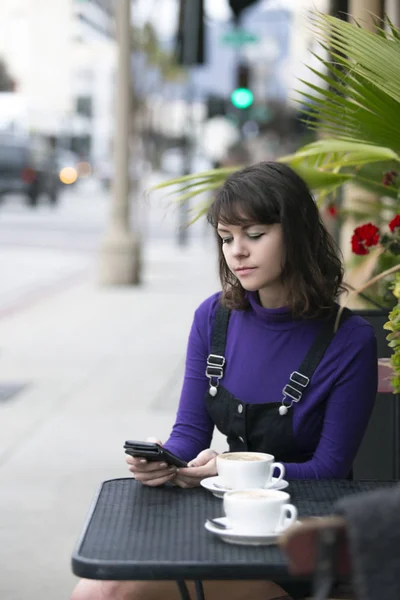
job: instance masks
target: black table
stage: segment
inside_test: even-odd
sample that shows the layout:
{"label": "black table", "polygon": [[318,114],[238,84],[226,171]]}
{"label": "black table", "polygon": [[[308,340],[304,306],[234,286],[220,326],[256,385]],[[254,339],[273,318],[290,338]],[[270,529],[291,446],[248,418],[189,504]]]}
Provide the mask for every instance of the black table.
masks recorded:
{"label": "black table", "polygon": [[[184,580],[198,581],[197,594],[202,597],[201,580],[254,579],[272,580],[281,583],[293,580],[288,572],[285,558],[277,546],[257,547],[238,546],[225,543],[204,528],[205,519],[223,516],[222,501],[202,488],[183,490],[176,487],[149,488],[141,485],[132,478],[123,478],[103,482],[94,500],[80,539],[72,558],[72,569],[75,575],[90,579],[107,580],[177,580],[185,597]],[[288,490],[292,501],[298,508],[300,517],[329,515],[334,501],[346,495],[394,485],[394,482],[322,480],[318,481],[291,481]]]}

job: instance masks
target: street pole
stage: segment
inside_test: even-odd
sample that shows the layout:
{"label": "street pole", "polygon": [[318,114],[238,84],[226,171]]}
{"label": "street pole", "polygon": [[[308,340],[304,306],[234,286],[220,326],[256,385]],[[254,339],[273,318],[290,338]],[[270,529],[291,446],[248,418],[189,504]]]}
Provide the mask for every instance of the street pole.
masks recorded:
{"label": "street pole", "polygon": [[349,12],[352,18],[358,22],[359,22],[362,27],[373,32],[376,28],[373,18],[373,16],[383,17],[383,0],[350,0],[349,5]]}
{"label": "street pole", "polygon": [[[373,16],[383,17],[383,0],[349,0],[349,22],[355,22],[364,28],[370,31],[376,30],[376,26],[374,22]],[[372,192],[358,188],[357,186],[349,184],[343,188],[342,199],[342,207],[350,213],[354,210],[359,198],[362,197],[364,202],[374,205],[377,200],[377,195]],[[340,230],[339,241],[345,263],[349,263],[352,257],[350,240],[357,223],[354,218],[348,217],[342,225]],[[365,272],[355,269],[348,268],[346,278],[351,285],[356,288],[360,286],[365,280]],[[354,298],[352,307],[356,307],[362,305],[362,300]]]}
{"label": "street pole", "polygon": [[[185,128],[183,140],[184,140],[182,149],[183,167],[183,175],[189,175],[192,171],[192,163],[193,143],[192,138],[194,125],[193,114],[193,93],[191,76],[191,72],[189,70],[186,93],[186,105]],[[189,199],[179,203],[178,222],[178,245],[185,246],[188,244],[189,223]]]}
{"label": "street pole", "polygon": [[[188,68],[188,76],[186,92],[186,120],[184,134],[184,141],[182,149],[183,173],[185,176],[191,174],[193,167],[193,149],[194,107],[194,89],[192,68],[199,63],[199,53],[202,53],[199,46],[203,43],[198,39],[201,35],[203,24],[204,0],[182,0],[180,5],[181,13],[180,18],[182,21],[182,64]],[[189,200],[185,200],[179,204],[178,211],[178,245],[184,246],[188,245],[189,229]]]}
{"label": "street pole", "polygon": [[131,108],[131,21],[130,9],[131,0],[118,0],[116,4],[117,57],[116,118],[115,122],[114,155],[114,175],[110,218],[106,234],[100,249],[100,283],[106,285],[127,285],[140,283],[140,238],[130,230],[130,169],[129,134],[131,130],[130,123],[132,117]]}

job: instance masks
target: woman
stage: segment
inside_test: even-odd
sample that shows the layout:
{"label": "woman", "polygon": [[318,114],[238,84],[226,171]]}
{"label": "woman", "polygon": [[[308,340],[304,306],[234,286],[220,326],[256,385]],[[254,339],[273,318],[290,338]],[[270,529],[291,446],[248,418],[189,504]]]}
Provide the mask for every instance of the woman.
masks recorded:
{"label": "woman", "polygon": [[[246,450],[268,452],[285,465],[287,479],[344,478],[350,475],[353,462],[368,423],[377,390],[377,364],[376,341],[371,326],[360,317],[346,314],[335,334],[333,329],[337,310],[336,300],[342,289],[343,270],[333,242],[320,220],[318,209],[306,185],[294,171],[280,163],[269,162],[253,165],[235,173],[222,186],[209,210],[208,219],[217,232],[222,291],[205,300],[196,311],[188,343],[185,377],[175,425],[165,447],[190,463],[189,467],[178,469],[132,457],[127,458],[130,470],[144,485],[155,486],[170,482],[182,487],[196,487],[203,478],[216,475],[215,453],[210,447],[214,426],[225,434],[231,451]],[[176,596],[175,587],[168,583],[116,582],[80,582],[72,600],[88,600],[92,598],[140,599]],[[289,598],[290,589],[284,590],[271,582],[207,582],[207,598],[213,598],[222,593],[233,598]]]}

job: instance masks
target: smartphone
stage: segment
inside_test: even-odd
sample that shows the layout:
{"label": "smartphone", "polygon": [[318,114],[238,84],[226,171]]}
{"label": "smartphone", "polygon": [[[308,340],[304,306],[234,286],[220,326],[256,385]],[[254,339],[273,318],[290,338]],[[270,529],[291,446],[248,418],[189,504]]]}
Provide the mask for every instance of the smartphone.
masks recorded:
{"label": "smartphone", "polygon": [[151,442],[144,442],[131,440],[127,440],[124,445],[125,453],[135,457],[144,458],[149,461],[156,461],[165,462],[169,465],[173,465],[177,467],[187,467],[187,463],[179,458],[157,443]]}

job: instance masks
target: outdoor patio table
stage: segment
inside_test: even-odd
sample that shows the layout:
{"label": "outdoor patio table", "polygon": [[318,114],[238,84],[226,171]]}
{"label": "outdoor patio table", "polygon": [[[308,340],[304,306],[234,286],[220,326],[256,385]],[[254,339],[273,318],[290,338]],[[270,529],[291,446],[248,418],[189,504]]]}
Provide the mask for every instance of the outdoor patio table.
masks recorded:
{"label": "outdoor patio table", "polygon": [[[167,486],[156,488],[143,486],[132,478],[103,481],[93,502],[81,536],[72,557],[72,569],[75,575],[90,579],[109,580],[177,580],[182,596],[187,598],[184,580],[195,580],[198,598],[204,597],[200,580],[254,579],[273,580],[279,583],[294,581],[288,572],[285,557],[277,546],[256,547],[227,544],[203,528],[206,519],[224,516],[222,501],[203,488],[185,489]],[[318,516],[329,514],[335,501],[345,495],[392,485],[396,482],[387,482],[336,480],[291,481],[288,491],[299,512],[299,517]]]}

